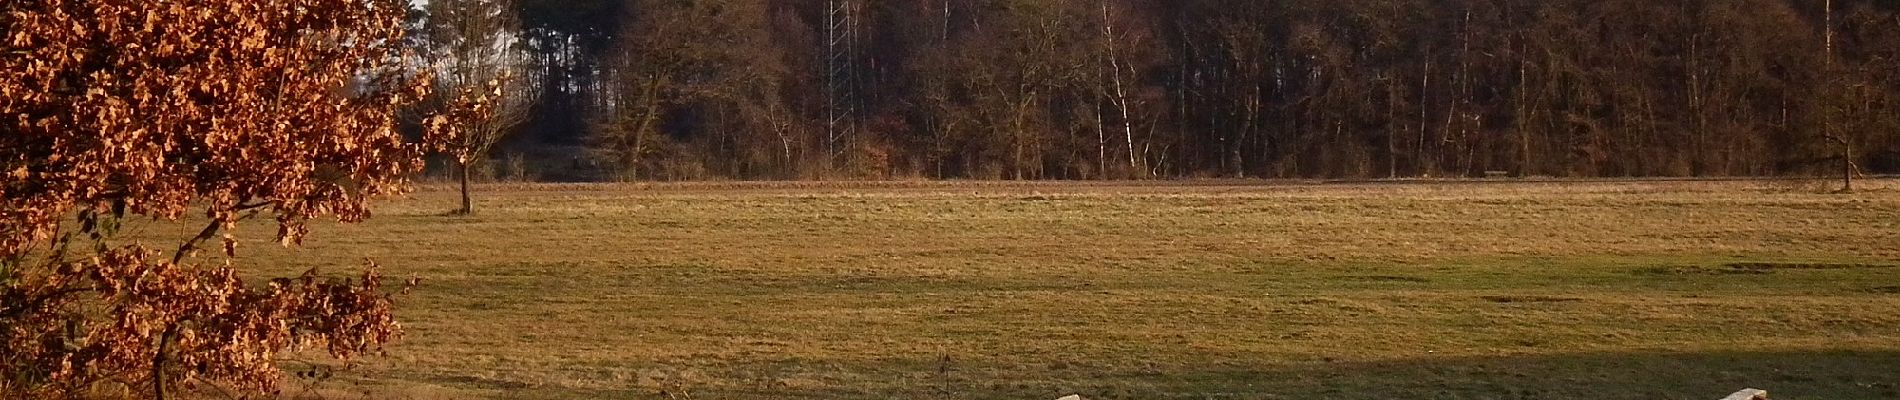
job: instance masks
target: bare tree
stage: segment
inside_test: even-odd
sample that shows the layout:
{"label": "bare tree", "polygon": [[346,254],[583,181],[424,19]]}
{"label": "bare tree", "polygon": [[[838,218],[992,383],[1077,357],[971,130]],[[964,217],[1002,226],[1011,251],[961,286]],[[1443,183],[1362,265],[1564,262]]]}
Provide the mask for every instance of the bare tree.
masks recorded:
{"label": "bare tree", "polygon": [[[676,179],[697,177],[704,172],[665,169],[647,165],[656,154],[666,152],[684,167],[698,161],[689,145],[726,149],[777,146],[784,160],[791,158],[791,117],[787,108],[761,104],[782,99],[779,89],[786,72],[768,34],[767,3],[747,0],[717,0],[694,2],[647,0],[627,3],[639,13],[632,14],[617,36],[607,59],[591,140],[602,157],[617,165],[621,179],[638,179],[665,173]],[[740,165],[763,158],[728,153],[718,162],[729,167],[728,172],[744,168]],[[686,118],[696,122],[688,126],[666,126],[668,118]],[[769,149],[755,154],[773,154]]]}
{"label": "bare tree", "polygon": [[436,149],[452,157],[460,184],[461,202],[457,214],[473,213],[469,191],[470,173],[473,166],[486,160],[494,146],[510,134],[527,119],[539,92],[529,72],[536,70],[534,56],[528,52],[522,39],[513,0],[432,0],[428,3],[425,29],[430,45],[425,57],[434,75],[435,94],[431,106],[440,107],[456,102],[454,98],[476,90],[496,90],[486,112],[476,117],[452,120],[454,134],[442,137]]}
{"label": "bare tree", "polygon": [[[1108,0],[1100,0],[1101,28],[1103,48],[1108,68],[1109,102],[1118,114],[1118,126],[1126,149],[1128,175],[1132,177],[1141,174],[1145,168],[1142,164],[1146,157],[1136,146],[1134,105],[1131,101],[1130,90],[1136,85],[1128,80],[1138,78],[1153,62],[1152,57],[1142,57],[1134,53],[1154,46],[1150,39],[1152,33],[1128,27],[1141,27],[1139,21],[1130,16],[1131,12],[1119,10]],[[1106,140],[1103,140],[1097,155],[1106,166]]]}

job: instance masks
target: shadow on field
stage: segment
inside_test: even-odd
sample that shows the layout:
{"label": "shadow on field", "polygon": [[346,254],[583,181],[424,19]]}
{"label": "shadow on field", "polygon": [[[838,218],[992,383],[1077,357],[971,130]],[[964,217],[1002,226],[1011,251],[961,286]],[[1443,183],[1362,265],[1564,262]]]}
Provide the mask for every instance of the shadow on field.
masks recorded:
{"label": "shadow on field", "polygon": [[1900,352],[1753,353],[1739,352],[1679,354],[1596,354],[1486,358],[1447,358],[1384,362],[1319,362],[1258,368],[1224,367],[1085,378],[1088,387],[1059,388],[1043,393],[992,393],[1041,398],[1066,390],[1105,399],[1164,398],[1191,399],[1379,399],[1402,398],[1463,399],[1677,399],[1714,400],[1744,388],[1765,388],[1777,399],[1855,399],[1900,398]]}
{"label": "shadow on field", "polygon": [[[1715,400],[1744,388],[1766,388],[1776,400],[1900,398],[1900,352],[1759,353],[1593,354],[1513,357],[1450,357],[1384,362],[1312,362],[1272,364],[1273,360],[1211,361],[1201,367],[1157,365],[1132,359],[1114,363],[1070,360],[1041,365],[944,364],[936,360],[887,360],[857,363],[801,362],[727,365],[692,371],[703,379],[657,386],[651,382],[633,383],[628,387],[580,389],[558,385],[460,381],[435,383],[489,394],[483,397],[518,399],[682,399],[1007,399],[1048,400],[1075,393],[1091,399],[1466,399]],[[388,393],[372,397],[426,400],[463,397],[422,394],[410,396]]]}

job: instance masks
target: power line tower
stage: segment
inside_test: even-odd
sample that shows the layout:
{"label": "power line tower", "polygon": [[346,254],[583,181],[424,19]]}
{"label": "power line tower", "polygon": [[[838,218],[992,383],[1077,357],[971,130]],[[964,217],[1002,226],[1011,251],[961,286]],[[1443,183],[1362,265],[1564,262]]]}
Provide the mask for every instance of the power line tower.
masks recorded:
{"label": "power line tower", "polygon": [[826,122],[825,153],[835,161],[843,143],[855,134],[858,109],[857,65],[859,5],[853,0],[826,0],[823,51],[826,63],[824,77]]}

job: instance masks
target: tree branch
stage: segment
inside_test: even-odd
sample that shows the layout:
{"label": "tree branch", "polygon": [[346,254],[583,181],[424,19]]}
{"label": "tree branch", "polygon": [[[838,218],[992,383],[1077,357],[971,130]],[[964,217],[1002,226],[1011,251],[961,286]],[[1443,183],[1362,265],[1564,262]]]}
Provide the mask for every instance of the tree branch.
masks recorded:
{"label": "tree branch", "polygon": [[216,235],[223,222],[214,220],[207,224],[208,225],[195,236],[184,243],[177,249],[172,260],[173,265],[182,262],[183,258],[192,251],[196,250],[200,244]]}
{"label": "tree branch", "polygon": [[275,205],[276,201],[263,201],[261,202],[244,204],[240,204],[233,208],[232,211],[248,211],[265,207]]}
{"label": "tree branch", "polygon": [[33,296],[26,303],[12,305],[0,306],[0,320],[11,320],[16,319],[23,315],[30,310],[38,308],[55,299],[71,295],[94,290],[92,288],[78,287],[74,288],[66,288],[43,295]]}
{"label": "tree branch", "polygon": [[173,339],[177,332],[177,324],[167,325],[165,330],[158,339],[157,350],[152,360],[152,381],[155,400],[165,400],[169,398],[164,371],[164,367]]}
{"label": "tree branch", "polygon": [[[195,236],[183,243],[176,251],[172,260],[173,265],[179,263],[192,251],[199,249],[202,243],[215,237],[224,222],[213,220]],[[255,210],[261,208],[275,204],[274,200],[255,203],[241,203],[230,210],[234,212],[253,211],[237,219],[239,221],[247,219],[256,215]]]}

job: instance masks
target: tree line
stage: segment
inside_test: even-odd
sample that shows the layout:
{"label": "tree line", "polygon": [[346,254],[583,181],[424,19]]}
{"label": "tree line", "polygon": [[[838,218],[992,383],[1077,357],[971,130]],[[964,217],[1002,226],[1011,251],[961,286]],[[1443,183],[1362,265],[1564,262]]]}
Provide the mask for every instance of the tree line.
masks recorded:
{"label": "tree line", "polygon": [[[1111,179],[1189,177],[1336,178],[1515,176],[1581,177],[1778,175],[1900,172],[1900,2],[1885,0],[1352,0],[1331,1],[1113,0],[433,0],[412,15],[418,29],[440,25],[447,9],[481,7],[510,20],[497,35],[521,76],[519,118],[498,153],[557,143],[581,149],[544,172],[576,179],[794,179],[907,177],[981,179]],[[418,44],[439,50],[456,35],[424,34]]]}

